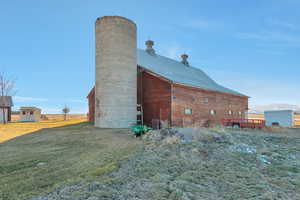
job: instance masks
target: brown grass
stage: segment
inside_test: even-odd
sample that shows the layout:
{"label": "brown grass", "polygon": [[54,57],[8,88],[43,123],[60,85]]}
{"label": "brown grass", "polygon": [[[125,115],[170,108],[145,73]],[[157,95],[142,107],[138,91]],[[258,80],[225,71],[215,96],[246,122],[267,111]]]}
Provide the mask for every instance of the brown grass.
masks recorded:
{"label": "brown grass", "polygon": [[0,124],[0,143],[11,139],[20,136],[40,130],[46,128],[50,128],[63,126],[67,125],[76,124],[81,122],[85,122],[86,121],[85,117],[80,119],[70,119],[65,121],[60,119],[55,119],[47,120],[39,122],[14,122],[6,124]]}
{"label": "brown grass", "polygon": [[[44,117],[45,115],[47,119],[52,120],[62,120],[64,119],[64,115],[62,114],[43,114]],[[82,119],[87,118],[87,115],[85,114],[68,114],[67,117],[67,119]],[[18,121],[20,119],[19,116],[20,115],[12,115],[12,121]]]}

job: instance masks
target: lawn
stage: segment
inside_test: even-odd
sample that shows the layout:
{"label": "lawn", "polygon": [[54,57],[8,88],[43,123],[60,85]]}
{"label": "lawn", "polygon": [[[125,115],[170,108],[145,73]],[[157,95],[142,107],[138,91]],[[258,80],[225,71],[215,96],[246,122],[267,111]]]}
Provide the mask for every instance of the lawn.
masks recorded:
{"label": "lawn", "polygon": [[[59,121],[49,121],[37,123],[13,123],[1,126],[0,133],[2,135],[1,140],[6,142],[0,143],[0,199],[11,200],[27,199],[32,196],[50,191],[57,186],[65,183],[83,180],[92,180],[118,167],[118,162],[137,150],[140,145],[140,141],[133,139],[128,130],[124,129],[110,130],[112,129],[98,129],[93,127],[91,123],[76,121],[72,120],[67,122]],[[7,139],[14,138],[10,140]]]}

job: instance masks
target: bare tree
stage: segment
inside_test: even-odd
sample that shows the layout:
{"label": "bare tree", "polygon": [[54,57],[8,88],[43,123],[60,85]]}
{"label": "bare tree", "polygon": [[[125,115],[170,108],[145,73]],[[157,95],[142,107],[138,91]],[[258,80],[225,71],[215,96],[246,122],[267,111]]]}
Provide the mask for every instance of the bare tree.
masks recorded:
{"label": "bare tree", "polygon": [[[10,78],[3,72],[1,73],[0,74],[0,95],[1,97],[8,96],[14,96],[16,94],[15,87],[15,79],[11,78]],[[5,107],[2,106],[1,109],[2,109],[3,119],[3,124],[5,124],[7,119],[6,120],[5,113]]]}
{"label": "bare tree", "polygon": [[70,111],[70,109],[66,104],[65,106],[62,110],[62,111],[64,115],[64,120],[68,119],[67,118],[67,115]]}

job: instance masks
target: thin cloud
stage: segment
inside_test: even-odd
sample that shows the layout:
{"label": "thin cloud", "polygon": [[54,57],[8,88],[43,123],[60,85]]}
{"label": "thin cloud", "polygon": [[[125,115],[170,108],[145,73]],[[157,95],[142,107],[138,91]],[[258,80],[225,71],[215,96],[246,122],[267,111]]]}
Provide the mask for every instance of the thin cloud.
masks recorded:
{"label": "thin cloud", "polygon": [[254,33],[238,33],[236,36],[241,39],[255,40],[274,41],[282,42],[299,43],[300,45],[300,37],[295,35],[281,32],[276,32],[264,31],[266,32]]}
{"label": "thin cloud", "polygon": [[223,27],[223,23],[216,21],[212,20],[200,19],[186,19],[179,25],[188,28],[200,30],[209,30],[218,29]]}
{"label": "thin cloud", "polygon": [[266,23],[272,26],[277,28],[281,28],[291,30],[299,30],[299,25],[297,25],[293,23],[281,20],[275,19],[268,19],[267,18]]}
{"label": "thin cloud", "polygon": [[[42,108],[42,113],[47,114],[61,114],[62,112],[62,106],[61,108],[59,107],[52,107],[44,106],[40,106],[41,110]],[[88,112],[88,111],[87,107],[70,107],[70,114],[84,114]]]}
{"label": "thin cloud", "polygon": [[196,20],[191,20],[187,21],[187,23],[185,25],[192,28],[197,29],[209,29],[216,28],[220,26],[220,24],[216,22],[207,20],[198,19]]}
{"label": "thin cloud", "polygon": [[173,47],[168,47],[170,48],[166,49],[165,53],[166,51],[166,56],[170,58],[178,60],[181,54],[185,53],[184,52],[183,48],[182,48],[178,46],[171,46]]}
{"label": "thin cloud", "polygon": [[286,53],[283,51],[278,51],[266,49],[259,49],[261,50],[257,50],[257,52],[265,54],[274,55],[283,55]]}
{"label": "thin cloud", "polygon": [[181,60],[181,56],[182,54],[190,52],[190,49],[188,48],[186,48],[179,44],[175,43],[171,44],[165,44],[164,47],[161,48],[160,54],[172,59],[177,60]]}
{"label": "thin cloud", "polygon": [[45,102],[50,100],[46,98],[41,98],[29,97],[15,96],[14,98],[13,96],[13,100],[16,102],[20,102],[18,103],[23,102]]}
{"label": "thin cloud", "polygon": [[86,103],[87,101],[80,100],[76,99],[69,99],[68,102],[75,103]]}

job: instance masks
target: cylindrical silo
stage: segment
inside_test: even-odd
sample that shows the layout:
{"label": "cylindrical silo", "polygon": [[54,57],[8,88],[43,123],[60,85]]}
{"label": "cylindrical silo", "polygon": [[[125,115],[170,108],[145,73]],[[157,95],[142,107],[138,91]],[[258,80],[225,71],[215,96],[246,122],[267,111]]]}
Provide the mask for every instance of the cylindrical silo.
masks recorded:
{"label": "cylindrical silo", "polygon": [[136,27],[135,23],[130,20],[123,17],[115,16],[106,16],[97,19],[95,28],[96,50],[96,69],[95,102],[95,126],[103,128],[127,128],[136,122],[137,112],[136,108],[137,104],[137,61],[136,54],[137,48]]}

